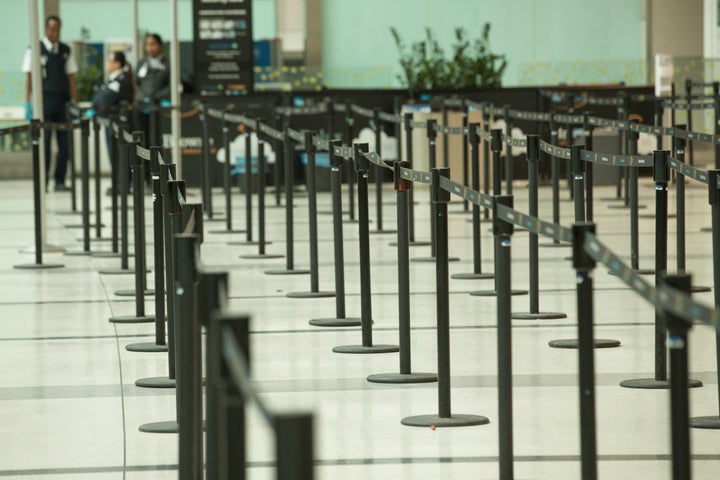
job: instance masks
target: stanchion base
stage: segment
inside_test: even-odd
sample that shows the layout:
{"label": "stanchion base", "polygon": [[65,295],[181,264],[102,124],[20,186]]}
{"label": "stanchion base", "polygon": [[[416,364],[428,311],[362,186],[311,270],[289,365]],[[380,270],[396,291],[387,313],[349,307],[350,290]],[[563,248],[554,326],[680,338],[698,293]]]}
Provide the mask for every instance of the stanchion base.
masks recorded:
{"label": "stanchion base", "polygon": [[539,247],[552,248],[563,248],[572,247],[572,243],[557,243],[553,242],[551,243],[541,243],[540,242]]}
{"label": "stanchion base", "polygon": [[[560,339],[558,340],[552,340],[547,343],[551,348],[566,349],[578,349],[578,339]],[[594,339],[593,348],[615,348],[621,346],[621,342],[617,340],[611,339]]]}
{"label": "stanchion base", "polygon": [[[422,263],[435,263],[436,261],[436,257],[421,257],[417,258],[414,258],[410,260],[411,262]],[[460,260],[458,257],[449,257],[448,260],[450,262],[456,262]]]}
{"label": "stanchion base", "polygon": [[[470,295],[472,296],[489,297],[493,297],[497,296],[497,290],[486,290],[484,291],[479,291],[471,292]],[[525,290],[511,290],[511,295],[515,296],[518,295],[527,295],[529,291]]]}
{"label": "stanchion base", "polygon": [[422,415],[406,417],[401,420],[401,424],[406,426],[438,428],[451,427],[459,427],[484,425],[489,423],[489,419],[483,416],[475,415],[471,415],[455,414],[448,418],[440,417],[436,415]]}
{"label": "stanchion base", "polygon": [[[430,246],[432,242],[426,241],[409,241],[408,244],[409,247],[422,246]],[[392,246],[396,247],[397,246],[397,242],[392,242],[388,244],[390,245],[388,246]]]}
{"label": "stanchion base", "polygon": [[211,222],[224,222],[227,220],[223,217],[217,217],[213,216],[212,218],[207,217],[202,221],[210,223]]}
{"label": "stanchion base", "polygon": [[23,264],[19,265],[16,265],[12,268],[19,269],[37,270],[48,269],[53,269],[62,268],[65,266],[62,264]]}
{"label": "stanchion base", "polygon": [[160,352],[168,352],[168,345],[158,345],[155,343],[145,342],[147,343],[141,343],[129,344],[125,346],[126,351],[137,352],[149,353]]}
{"label": "stanchion base", "polygon": [[92,257],[99,258],[120,258],[122,255],[118,252],[106,251],[108,252],[102,252],[96,251],[98,252],[92,252]]}
{"label": "stanchion base", "polygon": [[130,315],[128,316],[114,316],[109,318],[109,323],[126,323],[130,324],[141,323],[151,323],[155,322],[155,316],[140,316]]}
{"label": "stanchion base", "polygon": [[[68,225],[63,225],[63,227],[68,228],[77,229],[82,228],[85,226],[82,224],[66,224]],[[93,223],[89,225],[89,229],[93,229],[97,228],[97,224]],[[104,228],[107,225],[100,223],[100,227]]]}
{"label": "stanchion base", "polygon": [[[135,274],[135,272],[134,268],[122,269],[124,268],[117,268],[115,269],[107,269],[99,270],[98,272],[99,274],[112,275]],[[150,272],[150,270],[146,270],[146,274]]]}
{"label": "stanchion base", "polygon": [[397,230],[372,230],[368,232],[371,234],[396,234],[397,232]]}
{"label": "stanchion base", "polygon": [[361,318],[322,318],[320,319],[312,319],[308,321],[309,325],[319,327],[355,327],[361,325]]}
{"label": "stanchion base", "polygon": [[308,291],[306,292],[290,292],[286,294],[286,297],[291,298],[324,298],[335,297],[335,291],[320,291],[316,292]]}
{"label": "stanchion base", "polygon": [[[647,219],[655,219],[656,217],[657,216],[653,213],[654,214],[644,214],[638,215],[638,218]],[[667,217],[668,219],[672,218],[676,218],[676,214],[670,213],[672,214],[668,214]]]}
{"label": "stanchion base", "polygon": [[375,345],[371,346],[355,345],[346,345],[344,346],[338,346],[333,348],[332,351],[336,353],[349,354],[364,354],[387,353],[392,353],[399,352],[399,347],[395,345]]}
{"label": "stanchion base", "polygon": [[179,424],[175,421],[167,421],[165,422],[157,422],[145,424],[140,426],[139,429],[140,432],[148,433],[165,434],[169,434],[178,433],[179,429]]}
{"label": "stanchion base", "polygon": [[690,419],[690,427],[694,428],[707,429],[720,429],[720,416],[704,416],[700,417],[694,417]]}
{"label": "stanchion base", "polygon": [[[632,270],[634,274],[643,275],[653,275],[655,274],[655,270],[651,269],[635,269],[637,270]],[[618,274],[611,270],[607,272],[611,275],[615,276]]]}
{"label": "stanchion base", "polygon": [[89,251],[67,251],[62,255],[70,257],[91,256],[93,252]]}
{"label": "stanchion base", "polygon": [[242,234],[246,233],[246,229],[233,229],[227,230],[229,229],[225,229],[221,230],[208,230],[208,233],[217,234]]}
{"label": "stanchion base", "polygon": [[449,278],[460,280],[474,280],[493,279],[495,274],[489,273],[457,273],[459,274],[454,274]]}
{"label": "stanchion base", "polygon": [[704,227],[699,230],[702,232],[712,232],[712,228],[710,227]]}
{"label": "stanchion base", "polygon": [[284,256],[285,255],[277,254],[250,254],[246,255],[242,255],[237,258],[244,259],[274,259],[283,258]]}
{"label": "stanchion base", "polygon": [[[608,205],[607,208],[610,209],[625,209],[629,210],[631,207],[628,205],[623,205],[625,204],[621,205]],[[644,209],[648,207],[645,205],[638,205],[637,209]]]}
{"label": "stanchion base", "polygon": [[[116,296],[127,297],[135,297],[136,293],[135,289],[129,289],[125,290],[119,290],[114,293]],[[155,291],[153,290],[145,290],[144,295],[147,296],[153,296],[155,295]]]}
{"label": "stanchion base", "polygon": [[437,374],[431,373],[410,373],[406,374],[398,373],[382,373],[380,374],[375,374],[367,376],[367,381],[374,383],[391,384],[402,384],[425,383],[437,382],[438,378]]}
{"label": "stanchion base", "polygon": [[309,274],[310,272],[309,270],[289,269],[280,269],[276,270],[270,270],[264,271],[264,274],[269,275],[296,275]]}
{"label": "stanchion base", "polygon": [[[642,379],[633,379],[621,381],[619,385],[625,388],[642,389],[670,389],[670,380],[657,380],[653,378],[644,378]],[[688,379],[688,388],[696,388],[704,386],[701,381],[694,379]]]}
{"label": "stanchion base", "polygon": [[347,219],[342,222],[345,224],[357,224],[358,222],[358,220],[356,219]]}
{"label": "stanchion base", "polygon": [[519,312],[517,313],[512,313],[511,316],[512,319],[521,320],[543,320],[562,319],[567,318],[567,314],[559,312],[540,312],[536,313],[524,312]]}
{"label": "stanchion base", "polygon": [[165,377],[145,377],[147,378],[142,378],[135,381],[135,386],[143,388],[160,388],[164,389],[169,388],[176,388],[176,380]]}
{"label": "stanchion base", "polygon": [[625,200],[621,197],[604,197],[597,200],[607,202],[617,201],[621,201]]}
{"label": "stanchion base", "polygon": [[[233,246],[257,246],[261,243],[258,241],[249,241],[245,240],[247,241],[239,241],[227,242],[226,245]],[[269,245],[273,243],[271,242],[265,242],[265,245]]]}

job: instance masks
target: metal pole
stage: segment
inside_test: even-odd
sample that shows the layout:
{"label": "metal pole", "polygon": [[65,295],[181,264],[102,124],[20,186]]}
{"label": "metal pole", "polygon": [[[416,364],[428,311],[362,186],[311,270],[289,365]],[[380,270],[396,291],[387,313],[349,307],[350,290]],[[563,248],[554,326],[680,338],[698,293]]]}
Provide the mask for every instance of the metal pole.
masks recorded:
{"label": "metal pole", "polygon": [[[350,169],[347,169],[346,179],[348,186],[348,202],[349,216],[348,220],[351,222],[355,222],[355,204],[354,181],[353,176]],[[346,127],[345,138],[347,145],[351,145],[354,140],[354,119],[352,109],[352,103],[348,100],[346,103],[346,112],[345,123]]]}
{"label": "metal pole", "polygon": [[[587,221],[592,222],[594,218],[594,164],[588,161],[585,166],[585,180],[586,198],[585,202],[586,208],[586,217]],[[590,125],[589,118],[592,112],[585,112],[583,118],[585,148],[591,152],[593,149],[593,134],[594,126]]]}
{"label": "metal pole", "polygon": [[211,221],[213,217],[213,211],[211,193],[210,162],[209,128],[208,123],[207,106],[201,103],[199,117],[201,123],[202,133],[202,162],[200,186],[202,190],[203,206],[205,213]]}
{"label": "metal pole", "polygon": [[83,251],[90,254],[90,208],[89,177],[90,173],[89,162],[89,120],[84,118],[81,122],[81,149],[82,175],[81,179],[82,213],[83,237]]}
{"label": "metal pole", "polygon": [[[558,224],[560,223],[559,180],[559,161],[554,154],[551,157],[551,173],[552,195],[552,209],[553,223]],[[558,128],[555,121],[553,112],[551,112],[549,121],[551,136],[551,143],[554,147],[558,145],[559,135]],[[553,244],[560,244],[559,240],[553,239]]]}
{"label": "metal pole", "polygon": [[119,233],[118,204],[118,184],[120,181],[120,162],[122,147],[122,141],[118,137],[114,129],[110,135],[111,146],[110,151],[112,156],[111,161],[111,222],[112,252],[116,254],[119,253]]}
{"label": "metal pole", "polygon": [[[252,158],[252,143],[250,127],[246,126],[245,139],[245,187],[246,209],[246,239],[249,243],[253,241],[252,209],[252,181],[253,177]],[[264,176],[265,172],[258,169],[257,174],[259,176]]]}
{"label": "metal pole", "polygon": [[[512,195],[512,188],[514,165],[513,166],[512,150],[510,145],[505,145],[505,163],[506,185],[506,195]],[[511,138],[512,134],[512,125],[510,120],[509,112],[510,108],[506,105],[503,109],[503,114],[505,121],[505,133],[506,137]]]}
{"label": "metal pole", "polygon": [[[484,171],[483,191],[486,195],[490,195],[490,181],[491,173],[493,177],[498,173],[490,170],[490,145],[487,140],[483,140],[483,173]],[[483,128],[487,135],[490,133],[490,114],[488,110],[492,108],[492,104],[483,107]],[[484,211],[484,218],[487,222],[489,219],[490,209],[486,208]]]}
{"label": "metal pole", "polygon": [[[681,274],[685,273],[686,266],[685,223],[686,218],[685,213],[685,177],[679,170],[676,173],[676,262],[677,272]],[[685,149],[686,143],[684,138],[673,136],[672,141],[672,147],[677,159],[681,162],[685,162]],[[673,127],[677,130],[685,129],[685,125],[677,125]]]}
{"label": "metal pole", "polygon": [[230,233],[232,230],[232,203],[231,180],[231,160],[229,138],[229,123],[224,119],[225,113],[223,110],[222,129],[222,136],[225,159],[224,173],[223,178],[224,182],[224,186],[226,217],[226,230]]}
{"label": "metal pole", "polygon": [[[461,111],[463,132],[467,131],[469,133],[464,133],[462,137],[463,141],[462,151],[463,169],[463,184],[468,185],[470,181],[469,174],[469,135],[471,135],[468,129],[468,107],[464,98],[462,101],[462,107]],[[465,212],[469,211],[469,203],[467,200],[463,200],[463,209]],[[479,192],[479,185],[474,185],[473,189]],[[475,164],[474,168],[477,169],[477,165]],[[479,128],[478,123],[475,128]],[[474,146],[477,150],[478,145]]]}
{"label": "metal pole", "polygon": [[584,222],[586,219],[584,192],[584,187],[585,179],[584,175],[585,171],[585,163],[581,157],[581,150],[584,149],[584,145],[571,145],[571,171],[573,179],[574,202],[575,218],[575,222]]}
{"label": "metal pole", "polygon": [[[688,131],[693,131],[693,123],[691,106],[692,102],[692,81],[689,77],[685,81],[685,86],[687,97],[687,127]],[[688,139],[687,146],[688,157],[689,163],[692,167],[694,164],[694,147],[692,139]]]}
{"label": "metal pole", "polygon": [[94,179],[95,201],[95,235],[96,239],[100,239],[102,236],[102,220],[101,203],[102,193],[101,189],[100,144],[100,125],[98,121],[97,116],[93,116],[93,131],[94,141],[93,145],[94,165]]}
{"label": "metal pole", "polygon": [[290,413],[276,416],[275,433],[277,460],[277,467],[276,480],[314,480],[313,426],[313,415],[309,413]]}
{"label": "metal pole", "polygon": [[[383,199],[382,184],[383,169],[375,167],[374,171],[376,211],[376,222],[377,233],[383,232],[383,208],[382,203]],[[375,151],[382,159],[382,124],[379,115],[380,111],[377,107],[374,112],[373,120],[375,125]]]}
{"label": "metal pole", "polygon": [[170,4],[171,37],[170,58],[170,83],[172,108],[171,113],[172,157],[173,161],[177,166],[177,179],[183,178],[183,172],[182,151],[180,147],[181,131],[181,100],[180,91],[181,87],[180,64],[180,49],[178,37],[178,0],[169,0]]}

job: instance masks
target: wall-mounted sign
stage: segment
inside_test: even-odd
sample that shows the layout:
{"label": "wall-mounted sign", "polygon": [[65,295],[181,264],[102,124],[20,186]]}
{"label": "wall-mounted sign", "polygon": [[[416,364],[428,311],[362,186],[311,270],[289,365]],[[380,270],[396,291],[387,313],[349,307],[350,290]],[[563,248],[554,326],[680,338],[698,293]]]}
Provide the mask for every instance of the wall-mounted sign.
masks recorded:
{"label": "wall-mounted sign", "polygon": [[253,53],[251,0],[193,0],[194,40],[194,71],[196,92],[203,96],[230,96],[245,95],[253,90]]}

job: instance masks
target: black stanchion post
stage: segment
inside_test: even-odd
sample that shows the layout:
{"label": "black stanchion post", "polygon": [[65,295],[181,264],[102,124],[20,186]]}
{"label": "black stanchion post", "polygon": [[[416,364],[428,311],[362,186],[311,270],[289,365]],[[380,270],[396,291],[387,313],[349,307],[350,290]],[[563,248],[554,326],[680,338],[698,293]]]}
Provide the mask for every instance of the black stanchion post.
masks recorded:
{"label": "black stanchion post", "polygon": [[313,414],[300,412],[284,414],[276,417],[275,432],[277,459],[277,471],[276,476],[277,480],[314,480],[313,429]]}
{"label": "black stanchion post", "polygon": [[110,189],[111,193],[111,247],[113,253],[119,255],[119,228],[120,224],[118,216],[118,197],[119,193],[118,186],[120,179],[121,160],[123,148],[123,141],[120,137],[119,133],[113,127],[119,124],[113,123],[110,128],[113,128],[110,137],[111,145],[109,150],[111,157],[111,185]]}
{"label": "black stanchion post", "polygon": [[[258,138],[258,171],[257,180],[258,202],[258,254],[252,254],[242,255],[238,258],[249,259],[271,259],[282,258],[282,255],[266,253],[266,245],[270,243],[266,241],[265,222],[265,177],[264,173],[265,165],[265,137],[261,133],[260,128],[260,121],[257,121],[255,130]],[[238,242],[240,244],[253,244],[249,239],[247,242]],[[236,244],[235,242],[229,242],[230,246]],[[278,161],[276,155],[276,163]]]}
{"label": "black stanchion post", "polygon": [[222,113],[222,140],[224,155],[223,184],[223,189],[225,204],[225,229],[221,230],[211,230],[210,233],[245,233],[245,230],[232,229],[232,186],[231,171],[232,169],[229,134],[231,125],[225,118],[225,110]]}
{"label": "black stanchion post", "polygon": [[[538,319],[558,319],[567,317],[566,313],[556,312],[540,312],[539,305],[539,267],[538,234],[530,230],[529,235],[529,306],[530,308],[528,312],[517,312],[512,314],[513,319],[531,320]],[[538,218],[538,183],[539,145],[539,136],[535,135],[527,135],[527,153],[529,188],[529,215]],[[579,156],[579,146],[578,149],[578,158]],[[576,202],[578,197],[576,194]]]}
{"label": "black stanchion post", "polygon": [[108,320],[112,323],[149,323],[155,321],[155,316],[145,315],[146,275],[144,197],[145,160],[135,152],[139,141],[128,144],[132,147],[128,152],[132,159],[133,201],[134,262],[135,290],[135,316],[113,316]]}
{"label": "black stanchion post", "polygon": [[[252,182],[253,178],[252,157],[252,132],[249,126],[245,125],[245,177],[244,182],[246,205],[246,238],[247,242],[253,242],[252,207]],[[258,170],[256,174],[264,176],[266,172]],[[256,130],[256,135],[259,139],[259,130]]]}
{"label": "black stanchion post", "polygon": [[[687,98],[687,117],[686,122],[688,131],[693,131],[693,122],[691,105],[692,103],[692,81],[690,78],[686,78],[685,83],[685,87]],[[694,166],[694,147],[692,139],[688,139],[687,146],[688,161],[691,166]]]}
{"label": "black stanchion post", "polygon": [[[626,209],[629,205],[629,167],[619,169],[621,172],[618,177],[617,194],[617,199],[621,198],[622,180],[623,176],[625,181],[624,186],[624,204]],[[620,102],[617,109],[618,115],[618,120],[624,122],[628,122],[628,111],[629,109],[627,96],[622,91],[619,95]],[[622,154],[627,153],[628,139],[626,130],[620,129],[619,128],[620,148],[619,152]]]}
{"label": "black stanchion post", "polygon": [[448,129],[448,107],[444,96],[440,96],[441,112],[442,132],[443,147],[442,152],[443,156],[442,161],[442,167],[449,167],[449,137],[447,127]]}
{"label": "black stanchion post", "polygon": [[595,223],[574,223],[573,228],[573,266],[576,271],[576,292],[578,317],[579,371],[581,454],[581,479],[586,480],[597,480],[596,412],[595,401],[594,338],[593,273],[596,264],[594,260],[586,251],[584,247],[586,235],[595,233]]}
{"label": "black stanchion post", "polygon": [[95,210],[95,240],[102,240],[102,223],[101,200],[102,196],[101,185],[101,180],[100,141],[100,125],[97,116],[93,116],[92,120],[93,132],[94,179],[94,186],[95,200],[94,204]]}
{"label": "black stanchion post", "polygon": [[[81,203],[83,246],[82,251],[65,252],[65,256],[83,256],[91,254],[90,247],[90,218],[89,167],[89,119],[80,119],[81,141],[80,147],[81,155]],[[70,129],[69,134],[74,136],[74,130]]]}
{"label": "black stanchion post", "polygon": [[[555,155],[551,155],[551,177],[552,199],[552,211],[553,223],[558,224],[560,223],[560,204],[559,197],[560,193],[559,180],[559,160]],[[549,125],[551,137],[551,143],[553,146],[557,146],[559,141],[559,136],[558,127],[555,120],[554,113],[550,113]],[[555,238],[552,245],[558,246],[562,244]]]}
{"label": "black stanchion post", "polygon": [[60,268],[65,265],[43,263],[43,246],[44,242],[42,228],[42,216],[43,214],[41,202],[41,189],[45,187],[42,183],[40,168],[40,121],[33,118],[30,125],[30,133],[32,144],[32,163],[33,185],[34,232],[34,243],[35,263],[27,264],[15,265],[14,268],[19,269],[45,269]]}
{"label": "black stanchion post", "polygon": [[213,220],[212,190],[211,188],[212,182],[210,164],[210,148],[209,125],[209,117],[207,114],[207,105],[203,103],[200,107],[200,113],[199,118],[201,122],[202,132],[202,165],[201,184],[203,204],[204,211],[207,216],[208,220]]}
{"label": "black stanchion post", "polygon": [[[685,273],[686,263],[685,232],[685,176],[679,170],[676,173],[676,259],[677,271],[680,275]],[[681,162],[685,162],[685,150],[686,142],[684,138],[672,136],[672,147],[676,157]],[[685,125],[674,125],[675,130],[685,130]]]}
{"label": "black stanchion post", "polygon": [[[473,272],[453,274],[450,278],[463,280],[468,279],[493,279],[495,274],[482,272],[482,250],[481,246],[482,242],[481,236],[480,215],[480,208],[477,204],[473,204],[472,217],[473,247]],[[472,153],[472,189],[479,192],[480,187],[479,174],[479,169],[480,137],[477,132],[480,127],[479,123],[471,123],[468,128],[469,138],[469,142]]]}
{"label": "black stanchion post", "polygon": [[286,115],[283,125],[284,140],[283,145],[284,161],[285,215],[286,243],[286,269],[274,269],[263,272],[269,275],[286,275],[309,274],[310,270],[296,269],[294,265],[294,195],[293,191],[294,185],[294,150],[292,140],[289,135],[289,119]]}
{"label": "black stanchion post", "polygon": [[335,148],[342,147],[342,141],[330,141],[329,143],[329,157],[331,165],[330,171],[331,181],[331,194],[333,221],[334,269],[336,309],[336,317],[313,319],[309,321],[310,325],[322,327],[342,327],[361,326],[361,318],[346,318],[344,263],[344,250],[342,208],[342,171],[344,159],[335,153]]}
{"label": "black stanchion post", "polygon": [[[672,480],[683,480],[692,478],[691,473],[691,466],[688,383],[690,382],[688,372],[688,332],[692,326],[692,322],[683,318],[672,312],[666,311],[663,316],[667,329],[667,343],[670,354],[670,384],[671,438],[672,466]],[[691,290],[691,277],[687,275],[666,276],[663,281],[668,286],[689,294]]]}
{"label": "black stanchion post", "polygon": [[[430,242],[416,240],[415,235],[415,217],[414,213],[415,209],[414,204],[414,190],[410,189],[408,196],[409,209],[408,212],[408,228],[409,246],[425,246],[430,245]],[[404,115],[403,120],[406,143],[406,160],[408,163],[408,168],[412,168],[413,162],[413,113],[408,112]]]}
{"label": "black stanchion post", "polygon": [[311,131],[305,131],[304,144],[307,157],[307,176],[308,208],[309,236],[310,276],[311,287],[309,292],[291,292],[286,295],[291,298],[323,298],[336,296],[334,291],[319,291],[318,249],[317,226],[317,203],[316,180],[316,155],[317,149],[313,142],[315,134]]}
{"label": "black stanchion post", "polygon": [[75,158],[76,147],[75,144],[75,124],[73,120],[73,116],[70,111],[69,104],[66,107],[66,115],[68,119],[67,123],[61,126],[66,130],[68,145],[68,159],[70,174],[71,213],[78,213],[77,200],[77,174]]}
{"label": "black stanchion post", "polygon": [[[592,162],[587,162],[585,165],[585,182],[586,198],[585,202],[586,208],[586,219],[588,222],[592,222],[594,218],[594,166]],[[588,151],[593,151],[593,134],[594,126],[590,124],[589,118],[592,114],[592,112],[585,112],[583,115],[583,123],[585,147]]]}
{"label": "black stanchion post", "polygon": [[[490,178],[500,174],[499,172],[491,171],[490,154],[490,144],[487,140],[483,140],[483,173],[484,171],[483,191],[486,195],[490,195]],[[488,104],[483,107],[482,115],[483,117],[483,128],[486,134],[490,134],[490,113],[492,109],[492,104]],[[488,222],[490,219],[489,215],[490,213],[490,209],[486,208],[484,211],[484,219]]]}
{"label": "black stanchion post", "polygon": [[[376,229],[371,233],[396,233],[393,231],[387,231],[383,230],[383,207],[382,203],[383,199],[382,182],[383,170],[380,168],[374,168],[375,191],[376,211]],[[375,127],[375,150],[378,156],[382,158],[382,137],[383,127],[380,118],[380,109],[376,108],[373,113],[373,120]]]}
{"label": "black stanchion post", "polygon": [[[714,127],[713,131],[715,135],[720,135],[720,82],[715,81],[713,84],[714,110]],[[714,164],[716,169],[720,169],[720,145],[715,144],[714,151]]]}
{"label": "black stanchion post", "polygon": [[[506,191],[506,195],[512,195],[512,185],[514,173],[512,153],[512,147],[509,145],[505,145],[505,169]],[[509,113],[510,108],[507,104],[503,109],[503,115],[505,122],[505,135],[508,139],[512,137],[512,124]]]}
{"label": "black stanchion post", "polygon": [[[663,98],[659,97],[655,101],[654,127],[663,128],[663,119],[664,115]],[[663,146],[663,134],[656,134],[656,149],[661,150]]]}
{"label": "black stanchion post", "polygon": [[[655,207],[656,214],[655,231],[655,287],[659,288],[667,271],[667,219],[668,195],[667,188],[669,180],[669,151],[654,151],[654,162],[653,177],[656,192]],[[661,308],[656,306],[655,315],[654,358],[655,362],[654,377],[650,378],[633,379],[622,381],[620,385],[627,388],[650,389],[663,389],[670,388],[667,371],[667,333]],[[699,381],[691,380],[689,386],[696,387],[703,385]]]}
{"label": "black stanchion post", "polygon": [[[714,305],[716,309],[720,308],[720,192],[718,189],[718,182],[720,179],[720,170],[710,170],[708,173],[708,202],[711,208],[712,230],[713,272]],[[716,330],[715,334],[716,352],[716,374],[718,381],[716,386],[717,390],[718,414],[709,416],[693,417],[690,424],[693,428],[720,429],[720,333]]]}
{"label": "black stanchion post", "polygon": [[490,423],[486,417],[474,415],[452,414],[451,401],[450,335],[449,328],[449,286],[448,263],[448,220],[447,204],[450,199],[450,193],[441,188],[440,177],[449,178],[449,168],[438,168],[431,170],[432,178],[431,189],[433,202],[437,204],[435,211],[437,217],[435,225],[437,229],[436,294],[438,365],[438,415],[422,415],[406,417],[401,420],[402,425],[422,427],[443,427],[480,425]]}
{"label": "black stanchion post", "polygon": [[[462,140],[463,143],[462,148],[463,182],[464,186],[470,184],[469,167],[469,137],[470,133],[468,129],[469,125],[469,111],[465,99],[462,99],[461,113],[462,119],[462,127],[463,131]],[[468,212],[470,207],[468,200],[463,200],[463,211]],[[479,185],[476,185],[472,188],[479,192]]]}
{"label": "black stanchion post", "polygon": [[[356,222],[355,215],[355,203],[354,180],[352,172],[352,169],[346,169],[346,180],[348,187],[348,211],[349,209],[348,221],[352,223]],[[354,118],[352,108],[352,101],[346,101],[345,126],[345,141],[347,145],[352,145],[354,138]]]}
{"label": "black stanchion post", "polygon": [[165,273],[164,220],[164,197],[162,193],[161,182],[167,183],[168,169],[166,165],[158,165],[160,147],[150,147],[151,154],[153,199],[153,238],[154,278],[155,288],[154,292],[155,298],[154,306],[155,310],[155,341],[131,344],[125,347],[127,351],[142,352],[164,352],[169,351],[166,340],[165,285],[164,277]]}
{"label": "black stanchion post", "polygon": [[401,168],[408,168],[408,162],[395,161],[394,166],[394,186],[397,198],[397,223],[398,239],[397,243],[398,263],[398,311],[400,372],[375,374],[368,376],[367,380],[374,383],[402,384],[407,383],[425,383],[437,381],[437,375],[430,373],[422,373],[412,372],[411,363],[411,333],[409,255],[407,219],[408,213],[408,193],[412,188],[412,182],[401,177]]}
{"label": "black stanchion post", "polygon": [[[281,159],[284,158],[284,146],[282,141],[276,139],[274,140],[275,162],[273,168],[273,183],[275,198],[275,207],[279,208],[282,207],[281,202],[281,174],[280,170],[281,166]],[[282,130],[284,123],[284,117],[278,114],[274,115],[274,126]]]}
{"label": "black stanchion post", "polygon": [[391,353],[399,351],[399,347],[394,345],[378,345],[373,343],[371,280],[370,249],[369,242],[368,176],[369,172],[369,160],[363,155],[369,151],[368,144],[354,144],[354,162],[356,167],[358,192],[358,212],[360,275],[361,317],[362,345],[356,345],[338,346],[333,348],[333,352],[338,353],[364,354],[375,353]]}
{"label": "black stanchion post", "polygon": [[201,328],[196,314],[197,300],[197,273],[196,264],[198,253],[198,236],[194,234],[177,234],[174,239],[176,281],[174,287],[176,291],[178,320],[177,329],[177,349],[178,367],[177,382],[179,441],[179,450],[178,479],[183,480],[193,480],[202,478],[203,462],[202,421],[201,350]]}

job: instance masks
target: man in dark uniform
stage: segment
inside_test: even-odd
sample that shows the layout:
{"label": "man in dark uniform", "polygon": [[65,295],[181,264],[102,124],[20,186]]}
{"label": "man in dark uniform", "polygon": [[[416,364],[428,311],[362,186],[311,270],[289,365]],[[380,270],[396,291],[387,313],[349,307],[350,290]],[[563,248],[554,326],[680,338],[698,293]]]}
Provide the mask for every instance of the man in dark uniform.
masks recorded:
{"label": "man in dark uniform", "polygon": [[[40,44],[40,58],[42,77],[43,101],[43,120],[47,122],[67,122],[66,105],[68,101],[78,102],[78,97],[74,75],[79,70],[69,46],[59,41],[61,22],[57,16],[48,16],[45,22],[45,35]],[[55,186],[55,191],[70,191],[69,187],[65,185],[68,156],[68,131],[55,131],[58,150],[54,174]],[[27,49],[23,63],[23,71],[27,75],[26,90],[26,116],[29,120],[32,116],[31,102],[32,84],[31,78],[32,64],[31,50]],[[44,135],[45,151],[46,183],[49,178],[51,130],[46,130]]]}
{"label": "man in dark uniform", "polygon": [[[163,54],[163,43],[161,37],[157,34],[151,33],[145,36],[145,56],[137,65],[136,73],[137,95],[138,101],[155,106],[166,103],[170,95],[170,72],[168,59]],[[159,145],[163,142],[161,138],[150,138],[151,131],[159,132],[159,125],[155,124],[154,129],[150,129],[150,116],[148,111],[139,110],[136,118],[139,128],[145,132],[146,145]]]}

